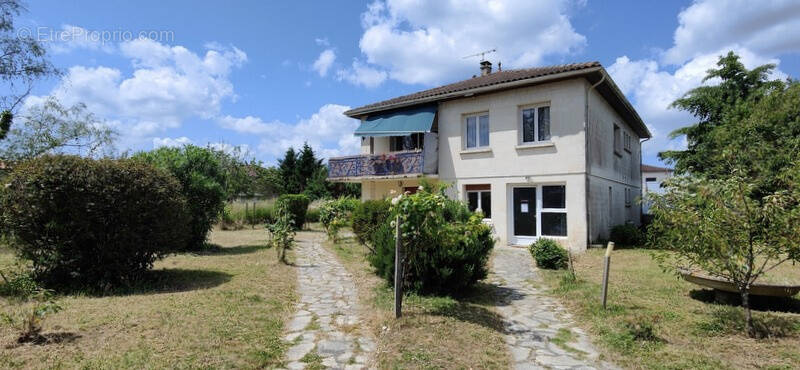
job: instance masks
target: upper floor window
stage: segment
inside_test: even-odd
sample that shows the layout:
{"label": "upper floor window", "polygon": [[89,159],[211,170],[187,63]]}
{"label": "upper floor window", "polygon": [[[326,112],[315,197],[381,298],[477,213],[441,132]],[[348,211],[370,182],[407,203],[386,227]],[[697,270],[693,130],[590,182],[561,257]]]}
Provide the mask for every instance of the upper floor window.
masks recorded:
{"label": "upper floor window", "polygon": [[550,106],[539,106],[541,107],[527,108],[522,110],[522,143],[530,143],[540,141],[547,141],[551,139],[550,130]]}
{"label": "upper floor window", "polygon": [[624,140],[623,142],[624,150],[630,153],[632,148],[632,136],[626,132],[623,133]]}
{"label": "upper floor window", "polygon": [[622,142],[621,131],[620,127],[616,124],[614,124],[613,129],[613,143],[614,153],[618,155],[621,155],[622,149]]}
{"label": "upper floor window", "polygon": [[484,114],[471,115],[465,117],[465,121],[466,127],[464,132],[465,134],[465,147],[468,149],[482,147],[489,147],[489,115],[484,113]]}
{"label": "upper floor window", "polygon": [[423,149],[424,137],[424,133],[414,133],[414,134],[403,136],[390,136],[390,152],[405,151]]}

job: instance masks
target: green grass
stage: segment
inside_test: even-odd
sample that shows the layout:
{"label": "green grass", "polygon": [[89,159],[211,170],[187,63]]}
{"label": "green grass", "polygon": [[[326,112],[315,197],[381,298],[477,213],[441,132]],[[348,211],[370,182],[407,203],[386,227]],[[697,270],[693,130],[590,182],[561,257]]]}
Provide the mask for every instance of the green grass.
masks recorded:
{"label": "green grass", "polygon": [[[264,230],[243,230],[239,231],[213,231],[210,242],[221,246],[217,251],[201,254],[183,254],[171,256],[157,263],[152,274],[155,278],[151,283],[139,285],[134,289],[103,295],[77,293],[59,296],[58,301],[64,309],[44,321],[44,334],[68,338],[45,345],[15,345],[16,331],[7,326],[0,326],[0,368],[272,368],[282,366],[282,360],[288,345],[282,341],[284,322],[290,318],[294,310],[296,277],[292,267],[277,263],[274,251],[263,247],[266,234]],[[8,268],[16,259],[6,248],[0,251],[0,268]],[[7,300],[0,300],[0,309],[8,311],[16,308]]]}
{"label": "green grass", "polygon": [[[755,324],[767,339],[750,339],[743,334],[744,318],[742,308],[715,304],[711,292],[662,271],[652,259],[647,251],[630,249],[615,251],[612,257],[609,289],[608,308],[603,310],[600,300],[600,285],[602,269],[603,250],[590,250],[578,256],[575,265],[577,280],[570,279],[564,271],[540,271],[552,294],[561,299],[575,316],[576,322],[585,326],[611,361],[628,368],[667,369],[693,368],[708,369],[731,368],[800,368],[800,302],[793,300],[766,307],[790,312],[754,311]],[[800,272],[789,265],[777,272],[787,279],[799,276]]]}
{"label": "green grass", "polygon": [[325,246],[333,251],[353,276],[359,291],[359,297],[363,305],[367,308],[366,323],[378,339],[377,367],[384,368],[446,369],[457,368],[509,368],[510,360],[502,335],[502,319],[493,309],[495,299],[493,289],[488,285],[480,284],[471,292],[461,298],[412,295],[404,296],[402,319],[394,319],[394,292],[384,281],[377,277],[365,259],[369,249],[355,242],[348,230],[343,230],[341,240],[337,243],[326,242]]}

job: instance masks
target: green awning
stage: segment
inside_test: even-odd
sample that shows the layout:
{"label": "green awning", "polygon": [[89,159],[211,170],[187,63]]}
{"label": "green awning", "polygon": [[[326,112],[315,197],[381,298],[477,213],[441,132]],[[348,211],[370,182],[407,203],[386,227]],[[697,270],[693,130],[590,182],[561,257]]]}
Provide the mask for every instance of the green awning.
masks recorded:
{"label": "green awning", "polygon": [[430,132],[437,109],[435,105],[419,107],[370,116],[362,122],[355,132],[355,136],[403,136],[415,133],[419,133]]}

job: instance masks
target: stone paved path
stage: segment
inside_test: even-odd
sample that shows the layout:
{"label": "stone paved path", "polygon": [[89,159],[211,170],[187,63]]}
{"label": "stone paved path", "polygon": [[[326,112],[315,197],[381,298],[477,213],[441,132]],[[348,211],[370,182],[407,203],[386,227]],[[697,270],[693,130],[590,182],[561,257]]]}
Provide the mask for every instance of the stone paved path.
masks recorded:
{"label": "stone paved path", "polygon": [[[514,369],[534,369],[543,368],[566,369],[605,369],[614,368],[611,364],[598,362],[598,353],[581,329],[574,327],[571,317],[555,300],[545,295],[535,283],[540,280],[536,273],[531,256],[525,248],[501,246],[495,248],[493,258],[493,270],[489,277],[489,281],[497,286],[500,295],[498,311],[506,320],[505,340],[511,350]],[[564,345],[559,346],[551,340],[558,334],[559,329],[568,330],[571,334],[572,340]]]}
{"label": "stone paved path", "polygon": [[288,333],[285,340],[292,344],[286,355],[289,369],[303,369],[316,353],[322,360],[322,365],[328,368],[341,369],[361,369],[370,367],[370,355],[375,349],[374,341],[362,332],[358,316],[359,311],[356,288],[350,275],[331,253],[320,244],[324,236],[320,234],[306,233],[298,233],[295,251],[298,274],[298,290],[301,295],[296,314],[288,325]]}

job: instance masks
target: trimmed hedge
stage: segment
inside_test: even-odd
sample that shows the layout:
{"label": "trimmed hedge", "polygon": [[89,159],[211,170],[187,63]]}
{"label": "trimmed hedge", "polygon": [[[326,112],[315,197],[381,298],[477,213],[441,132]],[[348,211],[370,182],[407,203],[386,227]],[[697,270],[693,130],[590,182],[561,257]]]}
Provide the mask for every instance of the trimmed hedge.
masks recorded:
{"label": "trimmed hedge", "polygon": [[6,187],[0,194],[0,221],[11,239],[11,246],[21,258],[31,261],[35,278],[50,285],[92,285],[96,287],[106,287],[128,283],[139,278],[158,259],[169,253],[183,249],[189,237],[187,204],[178,181],[167,172],[141,162],[126,160],[95,160],[71,156],[44,156],[21,164],[5,179]]}
{"label": "trimmed hedge", "polygon": [[277,203],[285,203],[291,215],[291,220],[296,230],[301,230],[306,222],[306,217],[310,200],[305,194],[283,194],[277,199]]}
{"label": "trimmed hedge", "polygon": [[394,264],[395,240],[393,222],[395,215],[400,214],[404,223],[401,227],[406,260],[404,279],[404,287],[411,291],[423,294],[457,294],[469,288],[475,283],[487,276],[487,262],[495,242],[489,226],[485,225],[479,217],[468,210],[467,206],[460,202],[448,199],[441,194],[434,194],[424,190],[412,195],[404,195],[399,198],[388,219],[381,224],[373,234],[371,239],[375,252],[368,258],[377,274],[390,282],[394,279]]}
{"label": "trimmed hedge", "polygon": [[562,269],[567,267],[568,261],[567,251],[559,245],[556,241],[549,239],[541,238],[530,246],[530,252],[539,268],[548,269]]}
{"label": "trimmed hedge", "polygon": [[191,217],[190,226],[191,233],[185,250],[199,250],[204,249],[208,234],[220,216],[224,208],[226,196],[225,187],[227,176],[216,155],[212,149],[188,145],[181,148],[175,148],[163,147],[150,152],[141,152],[134,155],[133,159],[143,161],[168,171],[174,175],[180,183],[189,208]]}
{"label": "trimmed hedge", "polygon": [[358,204],[352,215],[352,228],[357,240],[360,244],[365,245],[371,240],[372,236],[378,229],[389,218],[390,212],[390,202],[386,200],[368,200]]}

